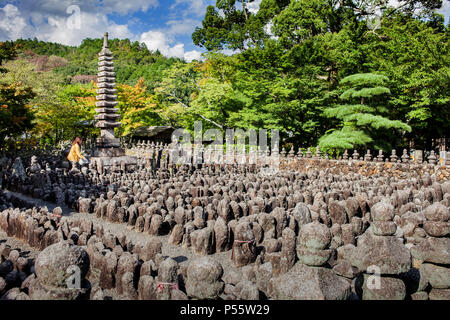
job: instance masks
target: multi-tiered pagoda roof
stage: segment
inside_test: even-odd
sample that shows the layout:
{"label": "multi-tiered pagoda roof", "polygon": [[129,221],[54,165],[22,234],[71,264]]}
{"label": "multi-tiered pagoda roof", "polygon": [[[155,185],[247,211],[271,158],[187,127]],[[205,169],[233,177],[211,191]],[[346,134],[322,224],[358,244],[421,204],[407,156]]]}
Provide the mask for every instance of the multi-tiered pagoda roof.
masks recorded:
{"label": "multi-tiered pagoda roof", "polygon": [[98,84],[96,108],[97,115],[94,117],[97,120],[96,127],[101,128],[101,137],[98,141],[98,147],[103,148],[120,148],[120,141],[114,135],[114,128],[120,127],[122,123],[118,122],[120,117],[119,112],[117,99],[114,66],[113,59],[113,55],[108,46],[108,33],[105,33],[103,46],[102,50],[99,54],[98,73]]}

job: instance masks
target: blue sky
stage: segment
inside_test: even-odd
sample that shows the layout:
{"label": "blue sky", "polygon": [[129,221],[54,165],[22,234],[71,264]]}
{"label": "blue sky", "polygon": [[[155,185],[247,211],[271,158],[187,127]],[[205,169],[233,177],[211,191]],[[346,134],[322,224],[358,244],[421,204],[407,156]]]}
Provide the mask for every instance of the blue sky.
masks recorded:
{"label": "blue sky", "polygon": [[32,38],[36,37],[40,40],[56,42],[71,45],[79,45],[84,38],[95,38],[102,37],[104,32],[108,31],[111,38],[128,38],[133,41],[138,41],[146,43],[147,47],[152,50],[159,49],[164,55],[184,58],[188,61],[199,57],[203,50],[192,43],[191,35],[196,27],[200,26],[208,5],[214,4],[216,0],[69,0],[0,0],[0,40],[14,40],[18,38]]}
{"label": "blue sky", "polygon": [[[36,37],[40,40],[55,42],[71,45],[79,45],[84,38],[101,38],[106,30],[110,33],[110,38],[128,38],[133,41],[144,42],[150,50],[158,49],[166,56],[184,58],[188,61],[199,59],[203,49],[195,46],[192,41],[191,36],[196,27],[200,26],[208,5],[215,4],[216,0],[0,0],[0,41]],[[444,0],[444,7],[438,11],[444,14],[448,23],[450,12],[450,0]],[[259,8],[260,0],[256,0],[248,8],[255,13]]]}

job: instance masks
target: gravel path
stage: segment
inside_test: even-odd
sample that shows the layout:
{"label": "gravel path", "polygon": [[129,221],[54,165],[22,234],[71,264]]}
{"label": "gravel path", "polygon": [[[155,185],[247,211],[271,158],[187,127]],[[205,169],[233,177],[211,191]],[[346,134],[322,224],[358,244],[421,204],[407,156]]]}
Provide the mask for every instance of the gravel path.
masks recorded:
{"label": "gravel path", "polygon": [[26,202],[31,204],[38,208],[42,207],[47,206],[47,207],[49,211],[53,211],[54,208],[59,207],[62,209],[63,213],[64,216],[68,216],[72,213],[71,209],[65,205],[57,205],[57,204],[39,199],[33,198],[29,196],[19,193],[6,190],[4,190],[5,195],[10,194],[21,199]]}

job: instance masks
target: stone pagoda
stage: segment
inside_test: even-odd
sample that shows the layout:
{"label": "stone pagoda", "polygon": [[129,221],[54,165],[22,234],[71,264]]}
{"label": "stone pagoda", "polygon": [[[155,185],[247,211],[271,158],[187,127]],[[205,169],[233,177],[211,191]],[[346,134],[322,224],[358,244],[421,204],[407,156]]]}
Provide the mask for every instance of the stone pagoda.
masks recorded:
{"label": "stone pagoda", "polygon": [[108,33],[105,33],[102,51],[99,54],[98,83],[98,87],[96,99],[96,110],[97,114],[94,119],[98,121],[95,126],[101,128],[101,134],[99,139],[97,139],[97,148],[95,154],[98,157],[119,157],[125,155],[125,151],[121,148],[120,141],[114,134],[114,129],[122,125],[118,121],[120,117],[118,113],[119,109],[116,108],[118,104],[115,86],[115,76],[113,60],[113,55],[108,46]]}
{"label": "stone pagoda", "polygon": [[120,127],[122,123],[118,122],[120,117],[119,112],[115,85],[115,76],[113,59],[113,55],[108,46],[108,33],[105,32],[102,50],[99,54],[98,71],[98,76],[97,85],[98,87],[96,99],[96,114],[95,118],[96,122],[95,126],[101,129],[100,139],[99,137],[94,152],[93,159],[99,165],[106,168],[116,166],[117,164],[132,165],[136,164],[136,158],[125,155],[125,150],[121,147],[120,140],[114,135],[114,129]]}

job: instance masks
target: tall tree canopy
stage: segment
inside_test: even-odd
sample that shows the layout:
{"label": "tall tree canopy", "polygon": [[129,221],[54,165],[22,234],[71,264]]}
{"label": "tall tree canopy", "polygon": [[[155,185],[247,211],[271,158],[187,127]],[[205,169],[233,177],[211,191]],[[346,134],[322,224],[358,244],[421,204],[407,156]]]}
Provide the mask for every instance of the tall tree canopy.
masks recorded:
{"label": "tall tree canopy", "polygon": [[119,109],[121,116],[121,120],[122,125],[118,130],[118,135],[128,135],[133,132],[133,130],[142,126],[156,125],[161,124],[161,119],[158,113],[158,105],[155,96],[149,93],[146,89],[143,79],[140,79],[135,86],[123,85],[122,84],[117,86],[118,93]]}
{"label": "tall tree canopy", "polygon": [[[290,1],[262,0],[258,11],[248,9],[249,1],[217,1],[216,5],[208,8],[202,26],[193,33],[193,42],[211,51],[229,49],[238,51],[231,58],[209,55],[206,64],[213,65],[215,70],[227,60],[231,70],[221,76],[218,72],[211,72],[206,83],[215,84],[217,101],[229,102],[218,84],[228,86],[228,92],[239,98],[239,103],[232,102],[226,116],[222,113],[208,114],[212,120],[244,128],[278,128],[286,141],[302,147],[314,146],[325,133],[329,139],[321,138],[321,146],[329,148],[334,137],[353,136],[353,145],[371,144],[385,148],[390,145],[404,147],[414,144],[418,148],[432,148],[434,139],[447,136],[449,131],[448,95],[449,71],[448,29],[441,15],[433,12],[442,5],[442,1],[423,1],[411,0],[392,2],[381,0],[294,0]],[[350,132],[342,119],[335,117],[330,118],[330,104],[339,105],[343,102],[337,100],[336,92],[343,89],[338,82],[353,74],[371,74],[383,74],[388,77],[381,86],[389,88],[390,93],[383,102],[383,107],[390,112],[386,114],[377,109],[366,111],[365,117],[371,117],[373,127],[382,123],[399,128],[402,134],[389,135],[378,141],[379,134],[368,133],[368,129]],[[203,98],[192,104],[202,105],[206,115],[207,100]],[[367,98],[369,102],[379,99],[373,96]],[[375,121],[375,117],[383,117],[384,121]],[[356,132],[364,133],[356,139]],[[213,89],[209,99],[214,100]],[[382,147],[379,142],[386,141]]]}

